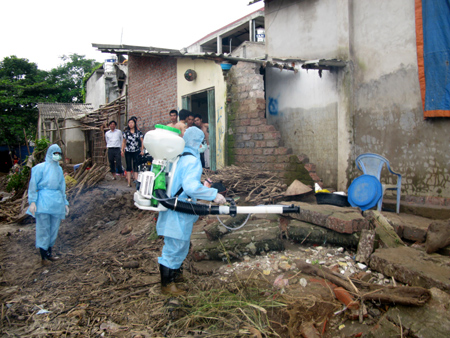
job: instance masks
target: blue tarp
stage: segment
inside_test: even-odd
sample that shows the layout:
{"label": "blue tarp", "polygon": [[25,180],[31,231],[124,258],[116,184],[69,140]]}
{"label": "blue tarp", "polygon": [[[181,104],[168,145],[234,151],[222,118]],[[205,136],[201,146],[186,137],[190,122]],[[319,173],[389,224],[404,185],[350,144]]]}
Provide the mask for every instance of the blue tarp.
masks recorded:
{"label": "blue tarp", "polygon": [[[423,39],[423,68],[425,83],[420,84],[425,86],[424,111],[441,111],[434,114],[432,113],[428,116],[450,116],[450,0],[421,0],[421,7]],[[416,14],[421,12],[416,10]],[[421,63],[419,59],[419,68]]]}

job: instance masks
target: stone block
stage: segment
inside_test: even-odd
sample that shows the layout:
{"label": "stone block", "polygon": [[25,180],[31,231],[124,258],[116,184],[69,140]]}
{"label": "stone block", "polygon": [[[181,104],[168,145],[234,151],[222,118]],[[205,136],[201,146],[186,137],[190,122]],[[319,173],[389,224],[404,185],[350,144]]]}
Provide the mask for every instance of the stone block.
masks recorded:
{"label": "stone block", "polygon": [[342,233],[347,233],[349,234],[359,232],[363,229],[369,229],[369,222],[362,216],[357,208],[346,208],[329,205],[318,205],[299,202],[294,202],[294,204],[300,207],[300,214],[292,214],[291,217],[299,220],[317,225]]}
{"label": "stone block", "polygon": [[358,246],[356,257],[356,261],[364,263],[368,264],[367,263],[369,262],[369,258],[373,251],[374,251],[375,243],[375,231],[373,230],[368,229],[364,229],[361,231],[360,240]]}
{"label": "stone block", "polygon": [[251,119],[250,122],[251,122],[250,125],[254,126],[258,126],[262,124],[266,123],[265,119]]}
{"label": "stone block", "polygon": [[427,254],[426,252],[409,247],[403,246],[404,247],[378,249],[370,256],[370,265],[371,269],[382,273],[386,276],[393,277],[398,281],[413,286],[418,286],[427,288],[436,287],[450,293],[450,257],[446,257],[436,254]]}
{"label": "stone block", "polygon": [[423,338],[445,338],[449,337],[450,331],[450,295],[437,288],[431,288],[430,292],[432,296],[430,301],[426,303],[423,307],[414,307],[400,306],[392,307],[387,311],[386,315],[389,320],[399,326],[401,325],[404,329],[403,331],[409,331],[408,336]]}
{"label": "stone block", "polygon": [[427,231],[429,226],[432,221],[426,218],[414,215],[403,213],[399,213],[401,214],[383,212],[383,214],[388,221],[393,227],[397,234],[402,238],[411,241],[420,242],[424,242],[426,239]]}

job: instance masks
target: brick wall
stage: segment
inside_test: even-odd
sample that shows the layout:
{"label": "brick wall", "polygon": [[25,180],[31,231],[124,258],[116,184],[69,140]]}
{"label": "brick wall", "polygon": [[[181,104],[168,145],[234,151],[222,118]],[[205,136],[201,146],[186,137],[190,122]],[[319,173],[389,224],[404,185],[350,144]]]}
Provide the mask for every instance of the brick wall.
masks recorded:
{"label": "brick wall", "polygon": [[240,62],[235,66],[233,66],[227,76],[227,107],[228,125],[227,148],[227,164],[233,164],[250,167],[259,170],[272,172],[285,179],[286,183],[290,184],[296,178],[305,184],[310,185],[320,181],[315,172],[315,164],[310,164],[307,156],[292,154],[292,150],[287,148],[282,145],[280,132],[272,125],[267,124],[265,116],[264,80],[260,72],[260,65],[246,62]]}
{"label": "brick wall", "polygon": [[139,127],[144,133],[153,128],[155,124],[167,124],[169,121],[169,111],[173,109],[177,109],[177,99],[176,58],[159,58],[130,55],[128,65],[128,74],[129,78],[128,91],[128,117],[135,116],[139,118],[138,123]]}

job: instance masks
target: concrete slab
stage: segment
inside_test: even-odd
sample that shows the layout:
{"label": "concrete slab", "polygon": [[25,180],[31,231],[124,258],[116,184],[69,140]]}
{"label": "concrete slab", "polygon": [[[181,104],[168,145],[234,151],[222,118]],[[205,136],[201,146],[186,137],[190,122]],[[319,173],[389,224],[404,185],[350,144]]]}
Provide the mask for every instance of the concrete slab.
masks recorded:
{"label": "concrete slab", "polygon": [[298,202],[292,203],[282,203],[288,205],[293,204],[300,207],[300,214],[290,214],[289,216],[298,220],[309,223],[321,226],[340,233],[353,234],[351,233],[359,232],[363,229],[369,229],[369,221],[364,218],[361,214],[361,210],[358,208],[339,207],[330,205],[317,205]]}
{"label": "concrete slab", "polygon": [[432,299],[422,307],[411,307],[401,306],[391,307],[386,314],[389,320],[399,326],[401,325],[404,329],[404,331],[409,330],[408,336],[412,336],[420,338],[447,338],[450,334],[450,295],[436,288],[432,288],[430,291],[432,295]]}
{"label": "concrete slab", "polygon": [[414,286],[419,286],[427,288],[436,287],[450,293],[450,258],[442,256],[438,254],[427,254],[426,252],[409,247],[398,247],[394,248],[377,249],[370,257],[370,265],[371,269],[382,273],[386,276],[393,277],[398,281]]}
{"label": "concrete slab", "polygon": [[[446,205],[433,205],[425,201],[425,197],[421,204],[407,201],[401,201],[400,208],[400,214],[411,214],[431,219],[438,220],[444,220],[450,218],[450,206]],[[390,210],[395,211],[396,207],[396,200],[389,199],[383,198],[383,208],[387,208]]]}
{"label": "concrete slab", "polygon": [[202,222],[206,225],[205,221],[197,222],[194,226],[194,230],[191,239],[191,248],[193,258],[198,261],[205,260],[227,260],[227,255],[231,258],[238,258],[247,254],[258,254],[269,251],[279,251],[284,250],[284,245],[280,235],[280,230],[278,226],[278,222],[261,218],[250,219],[245,226],[239,230],[228,233],[218,240],[212,241],[208,240],[202,228]]}
{"label": "concrete slab", "polygon": [[399,214],[387,212],[381,212],[393,227],[398,235],[402,238],[410,241],[421,242],[425,242],[428,228],[430,224],[433,220],[419,216],[414,215],[410,214],[401,213]]}
{"label": "concrete slab", "polygon": [[401,329],[388,320],[387,316],[383,316],[375,326],[371,328],[367,335],[367,338],[383,338],[400,337]]}

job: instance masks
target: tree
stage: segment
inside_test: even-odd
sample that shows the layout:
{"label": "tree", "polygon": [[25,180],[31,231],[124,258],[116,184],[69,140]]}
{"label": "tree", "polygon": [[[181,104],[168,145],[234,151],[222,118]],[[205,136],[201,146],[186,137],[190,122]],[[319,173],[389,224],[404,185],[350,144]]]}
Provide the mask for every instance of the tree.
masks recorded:
{"label": "tree", "polygon": [[86,74],[89,74],[98,64],[94,59],[85,59],[85,55],[72,54],[68,56],[64,55],[60,58],[66,63],[50,71],[49,83],[53,84],[59,88],[59,93],[55,96],[56,102],[65,103],[83,103],[83,80]]}
{"label": "tree", "polygon": [[14,56],[6,57],[0,63],[0,143],[14,145],[25,142],[23,130],[32,138],[36,134],[38,117],[37,102],[83,103],[83,77],[92,71],[98,65],[95,60],[85,59],[84,55],[72,54],[60,58],[66,63],[51,70],[50,72],[39,70],[36,64],[26,59]]}
{"label": "tree", "polygon": [[4,58],[0,65],[0,139],[2,144],[12,144],[24,143],[25,138],[23,132],[24,128],[28,135],[35,135],[38,116],[37,102],[52,102],[52,97],[57,93],[57,89],[45,81],[49,74],[45,71],[39,70],[36,64],[30,62],[26,59],[13,56]]}

